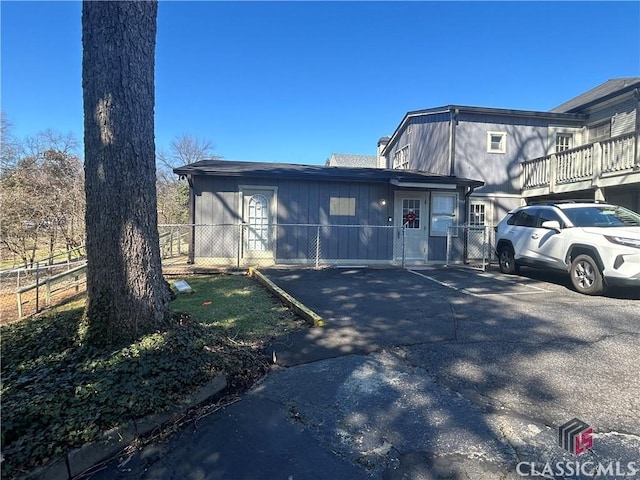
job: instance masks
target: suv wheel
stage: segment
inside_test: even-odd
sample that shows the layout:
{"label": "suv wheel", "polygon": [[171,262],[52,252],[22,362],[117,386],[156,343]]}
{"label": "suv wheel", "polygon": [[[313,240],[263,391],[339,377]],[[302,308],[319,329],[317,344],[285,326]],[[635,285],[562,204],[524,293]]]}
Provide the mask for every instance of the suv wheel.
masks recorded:
{"label": "suv wheel", "polygon": [[513,274],[517,273],[519,269],[515,262],[514,253],[510,246],[505,246],[500,249],[499,254],[499,267],[501,272],[507,274]]}
{"label": "suv wheel", "polygon": [[574,287],[579,293],[590,295],[596,295],[604,291],[602,275],[596,263],[591,256],[585,254],[581,254],[574,259],[571,265],[570,272],[571,280]]}

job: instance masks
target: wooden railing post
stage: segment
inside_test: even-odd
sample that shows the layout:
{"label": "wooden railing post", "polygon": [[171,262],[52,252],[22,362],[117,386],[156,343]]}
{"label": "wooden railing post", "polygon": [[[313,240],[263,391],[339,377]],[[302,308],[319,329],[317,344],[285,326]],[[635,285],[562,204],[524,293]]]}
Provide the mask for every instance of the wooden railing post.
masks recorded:
{"label": "wooden railing post", "polygon": [[556,154],[552,154],[549,159],[549,193],[554,193],[556,185],[558,163]]}
{"label": "wooden railing post", "polygon": [[597,142],[593,144],[593,164],[592,181],[592,185],[597,188],[600,182],[599,181],[602,175],[603,167],[602,163],[603,161],[603,150],[601,142]]}

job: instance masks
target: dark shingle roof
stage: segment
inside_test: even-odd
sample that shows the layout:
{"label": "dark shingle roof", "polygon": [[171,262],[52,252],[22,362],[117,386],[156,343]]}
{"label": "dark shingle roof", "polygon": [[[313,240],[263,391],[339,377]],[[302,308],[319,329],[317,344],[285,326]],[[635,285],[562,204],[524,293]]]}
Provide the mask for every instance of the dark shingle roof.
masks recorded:
{"label": "dark shingle roof", "polygon": [[350,167],[359,167],[361,168],[366,167],[375,168],[377,165],[377,157],[369,155],[345,154],[333,153],[327,163],[327,166]]}
{"label": "dark shingle roof", "polygon": [[594,103],[605,100],[608,98],[613,97],[640,87],[640,77],[623,78],[611,79],[604,83],[550,110],[550,112],[557,113],[576,113],[582,109],[587,107]]}
{"label": "dark shingle roof", "polygon": [[485,184],[481,181],[462,178],[453,176],[437,175],[416,171],[373,168],[347,167],[337,167],[276,163],[217,160],[203,160],[174,169],[174,173],[183,176],[196,176],[200,175],[211,176],[246,177],[280,178],[284,179],[303,180],[361,182],[388,183],[392,181],[422,184],[451,184],[473,187],[479,187]]}

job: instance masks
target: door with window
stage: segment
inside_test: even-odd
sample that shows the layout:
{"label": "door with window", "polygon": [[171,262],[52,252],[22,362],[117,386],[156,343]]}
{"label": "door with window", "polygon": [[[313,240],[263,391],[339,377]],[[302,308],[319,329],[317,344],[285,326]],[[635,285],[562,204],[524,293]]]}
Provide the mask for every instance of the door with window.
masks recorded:
{"label": "door with window", "polygon": [[490,241],[489,236],[490,231],[488,227],[489,210],[490,204],[481,201],[473,200],[469,204],[468,230],[466,252],[467,258],[465,259],[469,261],[482,260],[487,260],[490,255],[490,250],[489,245]]}
{"label": "door with window", "polygon": [[428,213],[427,198],[425,193],[414,193],[396,192],[395,199],[395,226],[398,227],[395,231],[394,256],[396,260],[403,260],[413,262],[417,261],[422,262],[427,259],[428,247],[427,237]]}
{"label": "door with window", "polygon": [[275,233],[273,223],[273,219],[275,215],[274,194],[274,190],[247,190],[243,192],[243,221],[242,246],[243,258],[248,259],[253,259],[264,260],[268,263],[274,260],[275,242]]}

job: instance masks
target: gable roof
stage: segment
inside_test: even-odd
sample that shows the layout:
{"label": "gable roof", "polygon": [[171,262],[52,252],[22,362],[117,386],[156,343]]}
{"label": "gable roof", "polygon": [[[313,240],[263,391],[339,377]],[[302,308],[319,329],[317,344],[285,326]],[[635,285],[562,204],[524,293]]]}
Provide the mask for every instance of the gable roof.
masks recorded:
{"label": "gable roof", "polygon": [[628,92],[640,87],[640,77],[628,77],[624,78],[611,79],[600,85],[556,107],[549,111],[557,113],[575,113],[596,103],[601,102],[614,97]]}
{"label": "gable roof", "polygon": [[524,110],[456,105],[447,105],[447,106],[425,109],[407,112],[382,151],[382,155],[386,155],[388,149],[392,147],[394,143],[409,121],[413,118],[433,115],[444,114],[454,115],[461,113],[469,113],[478,115],[543,119],[571,122],[584,120],[586,116],[581,114]]}
{"label": "gable roof", "polygon": [[382,183],[426,188],[439,185],[455,185],[476,188],[484,185],[485,182],[451,176],[430,174],[418,171],[354,167],[335,167],[279,163],[255,162],[220,160],[204,160],[173,169],[174,173],[181,176],[210,176],[279,178],[279,179]]}
{"label": "gable roof", "polygon": [[369,155],[347,154],[333,153],[328,161],[327,160],[326,166],[351,167],[361,167],[359,168],[368,167],[375,168],[377,165],[377,157]]}

